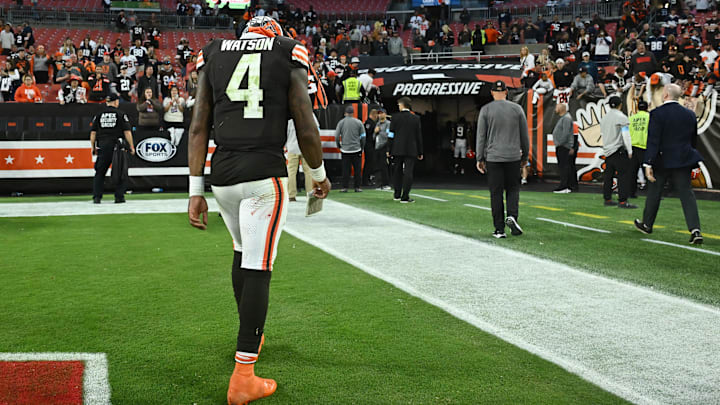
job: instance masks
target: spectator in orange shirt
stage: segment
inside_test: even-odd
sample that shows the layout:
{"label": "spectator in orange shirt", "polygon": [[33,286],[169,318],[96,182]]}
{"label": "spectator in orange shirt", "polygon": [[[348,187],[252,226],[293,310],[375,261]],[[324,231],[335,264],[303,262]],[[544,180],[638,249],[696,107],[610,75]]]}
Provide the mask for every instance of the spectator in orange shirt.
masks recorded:
{"label": "spectator in orange shirt", "polygon": [[488,24],[488,28],[485,29],[486,41],[487,44],[496,44],[499,36],[500,36],[500,34],[498,30],[494,28],[493,24],[494,23],[490,22]]}
{"label": "spectator in orange shirt", "polygon": [[26,75],[23,79],[23,84],[16,90],[15,95],[15,101],[25,103],[39,103],[43,102],[42,94],[37,86],[33,83],[33,79],[30,75]]}

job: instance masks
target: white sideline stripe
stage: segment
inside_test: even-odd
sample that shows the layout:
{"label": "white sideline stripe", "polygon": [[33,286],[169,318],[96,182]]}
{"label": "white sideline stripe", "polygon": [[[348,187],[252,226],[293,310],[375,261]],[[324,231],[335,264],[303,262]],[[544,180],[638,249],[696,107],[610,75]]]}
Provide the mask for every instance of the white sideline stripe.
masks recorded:
{"label": "white sideline stripe", "polygon": [[648,242],[663,245],[675,247],[684,249],[697,252],[705,253],[713,255],[720,256],[720,252],[711,251],[689,246],[685,246],[658,240],[655,240],[643,238],[642,240]]}
{"label": "white sideline stripe", "polygon": [[[188,198],[153,200],[132,200],[132,196],[128,196],[127,202],[123,204],[114,204],[112,196],[108,196],[101,204],[93,204],[89,195],[87,201],[49,202],[33,203],[0,203],[0,217],[34,217],[57,216],[90,215],[143,213],[183,213],[187,211]],[[218,207],[214,198],[210,198],[211,193],[207,193],[206,197],[210,212],[218,212]]]}
{"label": "white sideline stripe", "polygon": [[609,231],[580,225],[564,222],[558,221],[550,219],[538,217],[537,220],[553,223],[575,228],[587,230],[602,233],[608,234],[612,233]]}
{"label": "white sideline stripe", "polygon": [[469,207],[479,209],[490,211],[491,211],[491,208],[487,207],[480,206],[471,204],[465,204],[463,205]]}
{"label": "white sideline stripe", "polygon": [[410,196],[412,196],[427,199],[442,202],[448,202],[448,200],[438,198],[430,196],[422,195],[420,194],[410,193]]}
{"label": "white sideline stripe", "polygon": [[0,353],[0,361],[84,361],[83,388],[83,401],[84,405],[99,405],[110,404],[111,391],[108,379],[108,365],[107,358],[105,353],[89,353],[55,352],[37,353],[33,352],[19,353]]}
{"label": "white sideline stripe", "polygon": [[[4,170],[0,171],[0,179],[7,178],[54,178],[87,177],[93,177],[95,173],[95,169],[30,169],[26,170]],[[128,174],[130,177],[141,176],[154,176],[177,175],[189,175],[189,171],[188,167],[149,167],[145,168],[128,168]],[[210,167],[205,167],[204,172],[206,175],[210,174]],[[109,170],[106,178],[111,176],[112,170]]]}
{"label": "white sideline stripe", "polygon": [[[89,140],[63,140],[41,141],[0,141],[0,149],[70,149],[75,148],[90,149]],[[210,139],[208,146],[210,148],[216,147],[214,140]]]}
{"label": "white sideline stripe", "polygon": [[[556,364],[617,395],[639,404],[681,403],[705,404],[720,403],[720,357],[715,350],[720,344],[720,309],[585,272],[554,262],[414,223],[352,207],[330,200],[320,215],[304,218],[303,206],[289,205],[290,217],[286,229],[289,233],[487,332]],[[358,244],[359,239],[375,240],[376,235],[394,235],[394,245]]]}
{"label": "white sideline stripe", "polygon": [[[438,198],[430,196],[419,194],[414,193],[410,193],[410,196],[427,199],[442,202],[448,202],[448,200]],[[395,191],[391,190],[380,190],[378,191],[394,193],[393,192]]]}
{"label": "white sideline stripe", "polygon": [[89,140],[82,140],[42,141],[4,141],[0,142],[0,149],[73,149],[78,148],[90,150],[90,145]]}

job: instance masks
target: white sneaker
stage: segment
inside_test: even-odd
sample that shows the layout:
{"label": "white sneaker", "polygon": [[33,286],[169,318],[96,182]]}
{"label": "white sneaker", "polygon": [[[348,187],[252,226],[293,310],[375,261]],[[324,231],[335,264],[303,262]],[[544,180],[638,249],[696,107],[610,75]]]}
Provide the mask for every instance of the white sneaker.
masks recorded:
{"label": "white sneaker", "polygon": [[560,194],[567,194],[572,192],[571,189],[567,188],[566,189],[558,190],[554,190],[553,193]]}
{"label": "white sneaker", "polygon": [[528,183],[527,179],[523,178],[521,180],[521,185],[526,185]]}
{"label": "white sneaker", "polygon": [[505,222],[511,229],[511,233],[513,236],[517,236],[522,235],[523,231],[519,224],[517,222],[514,217],[508,216],[510,217],[507,217]]}
{"label": "white sneaker", "polygon": [[498,239],[503,238],[507,238],[506,234],[502,231],[500,231],[496,230],[495,232],[494,230],[493,237],[494,237]]}

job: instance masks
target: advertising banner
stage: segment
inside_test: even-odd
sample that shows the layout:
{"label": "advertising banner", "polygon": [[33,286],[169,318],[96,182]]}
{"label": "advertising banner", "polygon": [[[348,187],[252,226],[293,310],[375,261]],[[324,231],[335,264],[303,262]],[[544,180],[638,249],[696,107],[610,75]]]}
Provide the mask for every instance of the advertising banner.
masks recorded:
{"label": "advertising banner", "polygon": [[[694,111],[697,117],[698,138],[697,148],[704,160],[693,173],[693,186],[700,188],[716,188],[720,178],[720,117],[717,107],[718,92],[712,89],[696,97],[682,97],[680,103]],[[579,139],[580,146],[577,156],[578,178],[585,181],[601,178],[604,168],[604,159],[600,129],[600,122],[609,109],[608,98],[592,100],[582,100],[572,97],[567,100],[570,113],[574,120]],[[555,176],[557,172],[557,160],[551,132],[558,118],[554,112],[558,94],[541,96],[536,104],[532,103],[533,94],[531,90],[516,94],[512,99],[525,108],[528,121],[530,144],[530,162],[539,176]],[[627,91],[622,97],[624,101],[622,109],[625,114],[634,113],[634,99]],[[628,113],[627,105],[632,107]]]}

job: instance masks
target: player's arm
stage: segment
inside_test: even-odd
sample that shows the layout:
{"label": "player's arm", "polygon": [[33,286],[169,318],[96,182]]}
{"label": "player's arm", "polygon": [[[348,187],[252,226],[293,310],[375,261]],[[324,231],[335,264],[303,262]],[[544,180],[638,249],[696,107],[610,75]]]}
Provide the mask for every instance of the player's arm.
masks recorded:
{"label": "player's arm", "polygon": [[[309,165],[308,171],[313,179],[314,194],[319,198],[326,198],[331,188],[331,184],[326,175],[324,167],[322,146],[317,125],[313,115],[311,102],[307,91],[307,70],[299,68],[291,69],[290,80],[290,85],[288,93],[288,102],[290,113],[295,125],[298,143],[302,153]],[[200,87],[198,87],[198,96],[199,98]]]}
{"label": "player's arm", "polygon": [[189,179],[190,183],[189,191],[190,197],[188,208],[188,218],[191,225],[202,230],[207,229],[207,217],[208,205],[203,195],[204,189],[204,181],[203,177],[205,164],[207,157],[209,139],[212,122],[212,116],[213,106],[210,81],[204,70],[200,70],[198,78],[198,85],[196,95],[196,101],[189,131],[188,146],[188,161],[190,175]]}

